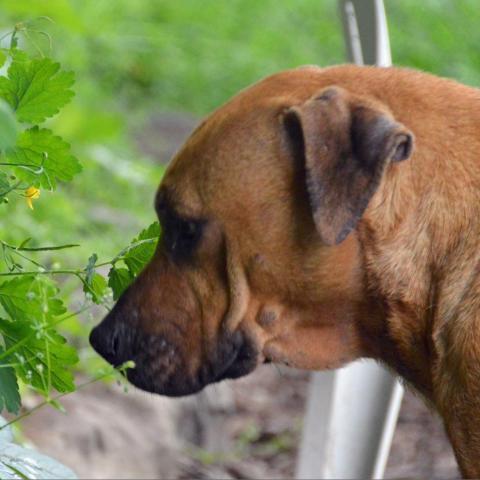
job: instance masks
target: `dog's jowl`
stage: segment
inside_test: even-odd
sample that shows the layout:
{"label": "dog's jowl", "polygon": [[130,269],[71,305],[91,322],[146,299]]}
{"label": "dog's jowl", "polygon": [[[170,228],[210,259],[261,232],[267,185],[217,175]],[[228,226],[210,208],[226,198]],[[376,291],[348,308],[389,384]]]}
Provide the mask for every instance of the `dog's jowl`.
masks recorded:
{"label": "dog's jowl", "polygon": [[243,91],[203,121],[172,161],[157,192],[155,205],[163,232],[154,258],[117,303],[112,311],[90,335],[93,347],[115,366],[132,359],[137,366],[127,372],[129,380],[142,389],[166,395],[187,395],[215,382],[248,374],[266,360],[305,369],[334,369],[362,356],[377,359],[396,371],[441,413],[464,476],[480,477],[480,113],[480,92],[451,81],[407,69],[343,66],[323,69],[311,67],[284,72],[270,77]]}

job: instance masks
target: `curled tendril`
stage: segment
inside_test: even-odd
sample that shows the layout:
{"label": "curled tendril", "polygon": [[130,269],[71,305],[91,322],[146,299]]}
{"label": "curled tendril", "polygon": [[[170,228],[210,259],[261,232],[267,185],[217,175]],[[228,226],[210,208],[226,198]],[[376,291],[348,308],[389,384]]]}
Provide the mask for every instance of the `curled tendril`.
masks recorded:
{"label": "curled tendril", "polygon": [[4,35],[0,37],[0,43],[6,38],[10,37],[10,41],[9,50],[12,51],[17,46],[18,38],[18,34],[22,34],[33,46],[37,51],[41,57],[45,57],[44,52],[35,40],[30,34],[40,35],[46,38],[48,42],[48,53],[52,52],[52,39],[49,33],[45,31],[31,27],[35,25],[35,23],[41,20],[49,22],[53,24],[55,23],[49,16],[41,16],[34,19],[15,24],[13,30],[8,31]]}

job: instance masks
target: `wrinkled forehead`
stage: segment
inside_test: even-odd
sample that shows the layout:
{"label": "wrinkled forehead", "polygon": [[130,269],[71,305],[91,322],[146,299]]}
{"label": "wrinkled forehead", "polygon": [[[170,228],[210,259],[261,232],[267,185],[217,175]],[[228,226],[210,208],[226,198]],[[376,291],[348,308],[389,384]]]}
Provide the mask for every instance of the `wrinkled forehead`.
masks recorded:
{"label": "wrinkled forehead", "polygon": [[256,161],[257,165],[266,156],[268,151],[275,149],[275,143],[278,135],[276,131],[279,108],[275,105],[267,105],[263,104],[250,111],[243,109],[239,111],[232,110],[215,112],[198,127],[170,163],[157,194],[157,202],[165,200],[188,213],[193,213],[199,204],[206,204],[219,196],[219,189],[226,189],[225,179],[229,178],[229,188],[245,185],[253,157],[257,156]]}
{"label": "wrinkled forehead", "polygon": [[[205,205],[237,190],[245,190],[249,185],[252,173],[256,175],[256,185],[272,184],[271,176],[276,166],[271,163],[282,161],[279,154],[282,126],[281,121],[284,111],[289,107],[309,97],[316,87],[315,82],[311,82],[313,73],[299,70],[286,72],[268,78],[241,92],[205,119],[194,131],[184,145],[171,161],[160,187],[157,198],[168,197],[170,203],[187,214],[194,214],[200,205]],[[269,178],[262,179],[262,172],[268,172]],[[218,191],[227,187],[226,182],[230,191]]]}

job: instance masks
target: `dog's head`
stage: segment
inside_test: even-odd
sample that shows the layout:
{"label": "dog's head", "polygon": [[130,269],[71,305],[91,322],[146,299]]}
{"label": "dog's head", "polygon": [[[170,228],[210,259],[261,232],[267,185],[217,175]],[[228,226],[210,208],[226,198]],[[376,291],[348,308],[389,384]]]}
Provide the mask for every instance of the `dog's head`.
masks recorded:
{"label": "dog's head", "polygon": [[374,194],[378,191],[391,164],[410,157],[413,136],[397,121],[383,104],[366,96],[357,96],[348,89],[329,84],[314,70],[297,70],[273,76],[243,92],[203,122],[172,161],[156,195],[155,206],[163,231],[153,260],[119,300],[112,311],[90,335],[94,348],[114,365],[132,359],[137,366],[127,372],[129,380],[142,389],[166,395],[192,394],[210,383],[247,374],[264,361],[280,362],[301,368],[334,368],[365,353],[358,332],[358,317],[368,314],[364,296],[362,273],[355,230]]}

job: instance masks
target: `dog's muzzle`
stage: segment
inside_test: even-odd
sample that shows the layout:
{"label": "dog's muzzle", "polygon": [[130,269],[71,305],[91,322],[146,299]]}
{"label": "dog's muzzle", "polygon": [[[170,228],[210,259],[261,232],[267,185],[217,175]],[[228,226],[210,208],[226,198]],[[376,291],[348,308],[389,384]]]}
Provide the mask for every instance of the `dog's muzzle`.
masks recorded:
{"label": "dog's muzzle", "polygon": [[90,342],[93,348],[112,365],[117,367],[130,360],[135,363],[135,367],[127,370],[125,374],[129,381],[139,388],[154,393],[171,396],[181,396],[196,393],[207,385],[221,380],[238,378],[254,370],[258,361],[258,353],[253,343],[241,332],[221,334],[212,353],[201,359],[199,368],[192,373],[189,363],[191,352],[186,351],[182,338],[174,338],[168,334],[147,334],[139,327],[130,325],[122,319],[117,319],[113,311],[90,333]]}

